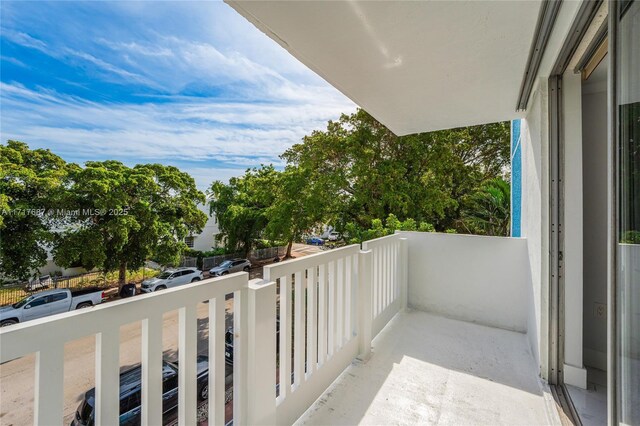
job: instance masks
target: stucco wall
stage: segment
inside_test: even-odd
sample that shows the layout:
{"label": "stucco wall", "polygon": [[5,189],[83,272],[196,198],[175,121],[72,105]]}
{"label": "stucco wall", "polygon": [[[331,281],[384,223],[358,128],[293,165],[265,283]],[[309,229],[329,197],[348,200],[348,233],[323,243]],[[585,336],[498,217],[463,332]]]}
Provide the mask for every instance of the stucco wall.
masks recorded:
{"label": "stucco wall", "polygon": [[216,244],[215,237],[219,232],[218,224],[215,215],[210,215],[208,204],[198,205],[198,208],[207,215],[207,221],[200,234],[193,235],[194,239],[193,250],[208,251],[217,246]]}
{"label": "stucco wall", "polygon": [[409,267],[408,302],[410,307],[458,319],[520,332],[527,332],[528,293],[528,269],[527,248],[525,239],[431,233],[407,232],[402,234],[408,238]]}

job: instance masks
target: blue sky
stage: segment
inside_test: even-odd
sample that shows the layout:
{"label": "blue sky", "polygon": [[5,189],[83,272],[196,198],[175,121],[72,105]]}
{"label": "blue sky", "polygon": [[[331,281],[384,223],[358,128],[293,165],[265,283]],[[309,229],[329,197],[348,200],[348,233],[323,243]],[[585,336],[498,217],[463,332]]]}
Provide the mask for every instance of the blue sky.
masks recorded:
{"label": "blue sky", "polygon": [[152,162],[175,165],[192,174],[200,188],[204,189],[215,179],[225,180],[261,163],[282,166],[278,155],[315,129],[324,129],[327,121],[355,110],[354,104],[222,2],[149,1],[87,2],[65,1],[44,2],[3,0],[0,4],[0,140],[19,139],[36,148],[49,148],[68,161],[82,163],[89,160],[116,159],[130,165]]}

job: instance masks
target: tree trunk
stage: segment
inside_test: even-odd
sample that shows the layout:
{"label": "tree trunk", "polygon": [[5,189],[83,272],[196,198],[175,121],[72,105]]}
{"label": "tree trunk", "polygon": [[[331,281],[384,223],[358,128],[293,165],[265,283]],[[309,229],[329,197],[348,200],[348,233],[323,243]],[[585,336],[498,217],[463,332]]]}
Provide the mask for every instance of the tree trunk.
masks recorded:
{"label": "tree trunk", "polygon": [[119,290],[119,294],[122,289],[123,285],[126,284],[126,278],[127,264],[126,262],[121,262],[120,264],[119,271],[119,275],[118,282]]}
{"label": "tree trunk", "polygon": [[293,241],[293,237],[288,243],[287,250],[285,255],[285,259],[288,259],[292,257],[291,253],[292,249]]}

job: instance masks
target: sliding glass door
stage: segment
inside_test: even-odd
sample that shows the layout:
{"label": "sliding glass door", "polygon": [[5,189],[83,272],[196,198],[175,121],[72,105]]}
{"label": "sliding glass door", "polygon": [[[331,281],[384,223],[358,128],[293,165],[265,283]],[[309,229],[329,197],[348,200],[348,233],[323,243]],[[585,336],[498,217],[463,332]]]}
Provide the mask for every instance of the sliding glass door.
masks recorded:
{"label": "sliding glass door", "polygon": [[632,425],[640,425],[640,1],[622,1],[618,4],[617,45],[615,59],[616,77],[616,99],[618,163],[618,225],[616,305],[616,335],[613,341],[615,348],[617,369],[616,380],[616,402],[609,401],[617,405],[617,419],[621,424]]}

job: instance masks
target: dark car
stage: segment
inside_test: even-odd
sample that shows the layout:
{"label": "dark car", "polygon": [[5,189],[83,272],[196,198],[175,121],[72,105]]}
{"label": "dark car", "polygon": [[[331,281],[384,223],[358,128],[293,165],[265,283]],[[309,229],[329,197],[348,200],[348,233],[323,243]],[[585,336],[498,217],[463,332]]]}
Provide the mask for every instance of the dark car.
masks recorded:
{"label": "dark car", "polygon": [[[233,328],[229,327],[225,334],[225,361],[228,367],[233,365],[233,359],[234,337]],[[279,317],[276,322],[276,353],[280,352],[279,351],[279,336],[280,322]]]}
{"label": "dark car", "polygon": [[[119,424],[128,426],[141,425],[141,366],[139,365],[120,374],[120,399]],[[178,363],[164,361],[162,370],[163,378],[163,413],[165,417],[178,406]],[[83,400],[77,410],[71,426],[94,426],[95,388],[86,392]],[[198,399],[203,400],[208,399],[208,356],[197,356],[197,379]]]}
{"label": "dark car", "polygon": [[307,239],[306,242],[309,245],[318,245],[316,246],[324,245],[324,241],[322,238],[313,236]]}

